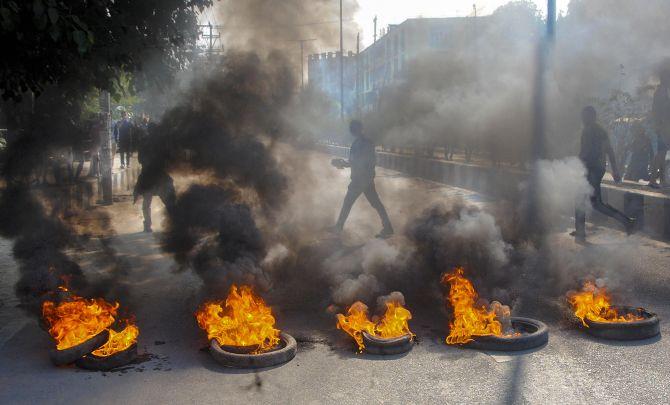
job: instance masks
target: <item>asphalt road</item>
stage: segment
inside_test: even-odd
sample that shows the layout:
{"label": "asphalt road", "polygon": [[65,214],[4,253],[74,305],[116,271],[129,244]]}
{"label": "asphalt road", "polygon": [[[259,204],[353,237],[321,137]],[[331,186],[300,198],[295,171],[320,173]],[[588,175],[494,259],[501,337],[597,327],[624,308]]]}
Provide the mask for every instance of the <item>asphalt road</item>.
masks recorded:
{"label": "asphalt road", "polygon": [[[554,319],[546,320],[550,327],[550,340],[546,346],[528,353],[489,353],[447,346],[443,343],[445,321],[438,311],[417,311],[411,325],[419,340],[407,355],[384,357],[356,354],[350,341],[334,328],[332,314],[276,308],[279,327],[296,337],[299,342],[297,357],[288,364],[256,372],[226,369],[217,365],[203,348],[205,341],[191,314],[199,302],[201,281],[190,271],[177,271],[173,260],[161,252],[155,235],[142,234],[139,210],[128,201],[118,203],[111,209],[118,234],[113,239],[113,246],[129,273],[122,281],[128,288],[141,331],[139,347],[146,361],[114,372],[87,372],[72,367],[56,368],[50,364],[46,350],[52,343],[35,321],[16,309],[12,289],[17,276],[15,263],[10,259],[11,243],[0,240],[0,403],[93,403],[319,403],[653,403],[668,403],[670,351],[668,323],[662,323],[662,337],[635,343],[615,343],[592,339],[569,323]],[[631,271],[635,273],[634,281],[622,287],[636,302],[656,312],[661,319],[670,319],[669,286],[670,245],[636,236]],[[492,203],[473,193],[403,176],[387,171],[379,171],[378,186],[393,218],[411,215],[438,199],[463,198],[479,204]],[[364,203],[356,204],[351,220],[355,230],[348,237],[363,240],[375,234],[377,224],[366,219],[374,214]],[[631,243],[619,232],[596,227],[592,241],[603,255]],[[346,175],[333,174],[333,216],[346,186]],[[396,204],[390,196],[401,191],[412,196],[411,203]],[[574,247],[566,232],[553,236],[553,243]],[[86,270],[93,272],[94,261],[82,256]]]}

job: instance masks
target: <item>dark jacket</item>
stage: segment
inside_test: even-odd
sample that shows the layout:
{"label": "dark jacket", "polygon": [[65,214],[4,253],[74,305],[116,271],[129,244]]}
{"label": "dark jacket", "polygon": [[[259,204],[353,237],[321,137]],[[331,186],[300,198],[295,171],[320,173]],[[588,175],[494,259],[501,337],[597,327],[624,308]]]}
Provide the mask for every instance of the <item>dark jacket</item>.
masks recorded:
{"label": "dark jacket", "polygon": [[610,142],[609,137],[605,129],[597,124],[583,128],[581,139],[581,147],[579,156],[589,172],[605,172],[606,168],[606,162],[607,156],[609,156],[613,171],[616,171],[616,166],[613,149]]}
{"label": "dark jacket", "polygon": [[656,130],[658,134],[666,142],[670,141],[670,89],[665,87],[659,86],[654,95],[652,109],[652,115]]}
{"label": "dark jacket", "polygon": [[375,176],[375,167],[376,163],[375,146],[373,142],[361,136],[359,136],[353,143],[351,147],[349,161],[351,168],[351,179],[354,181],[368,182],[373,180]]}
{"label": "dark jacket", "polygon": [[120,149],[125,150],[130,150],[132,145],[132,131],[133,125],[128,119],[124,119],[117,122],[114,131],[114,137]]}

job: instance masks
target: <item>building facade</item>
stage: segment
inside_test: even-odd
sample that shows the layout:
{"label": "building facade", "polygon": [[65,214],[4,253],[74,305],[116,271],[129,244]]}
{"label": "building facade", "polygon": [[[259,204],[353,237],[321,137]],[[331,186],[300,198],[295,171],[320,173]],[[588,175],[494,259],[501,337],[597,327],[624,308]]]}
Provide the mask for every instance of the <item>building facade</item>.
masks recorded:
{"label": "building facade", "polygon": [[[340,114],[341,87],[340,72],[340,62],[341,56],[340,52],[328,52],[330,53],[314,54],[308,56],[308,86],[313,90],[317,90],[326,95],[331,102],[334,114]],[[348,52],[344,57],[344,112],[346,116],[353,116],[356,112],[356,78],[357,60],[356,55],[352,52]]]}
{"label": "building facade", "polygon": [[[440,52],[445,53],[460,51],[464,47],[474,43],[483,25],[487,24],[490,17],[455,17],[453,18],[419,18],[409,19],[400,24],[389,26],[374,43],[357,54],[350,52],[344,56],[344,84],[345,92],[344,108],[346,116],[357,116],[376,109],[385,87],[403,78],[411,66],[410,61],[419,59],[423,55]],[[308,55],[308,85],[323,92],[339,109],[340,101],[340,80],[339,53],[327,53]]]}

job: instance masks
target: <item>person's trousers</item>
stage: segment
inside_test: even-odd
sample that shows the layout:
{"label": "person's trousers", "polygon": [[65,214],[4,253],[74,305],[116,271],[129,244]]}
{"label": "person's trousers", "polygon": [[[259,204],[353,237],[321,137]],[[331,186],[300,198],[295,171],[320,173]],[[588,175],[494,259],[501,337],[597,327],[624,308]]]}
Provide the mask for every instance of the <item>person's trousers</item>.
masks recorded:
{"label": "person's trousers", "polygon": [[[176,195],[174,187],[172,183],[168,183],[159,187],[157,194],[165,206],[167,211],[170,212],[174,207],[176,203]],[[151,228],[152,224],[151,211],[151,207],[153,196],[156,195],[154,191],[143,193],[142,209],[144,220],[144,229]]]}
{"label": "person's trousers", "polygon": [[132,152],[125,150],[121,150],[120,153],[120,162],[122,166],[129,166],[130,164],[130,160],[132,153]]}
{"label": "person's trousers", "polygon": [[[628,226],[632,221],[632,219],[608,204],[606,204],[602,201],[601,186],[601,182],[604,175],[604,171],[589,171],[587,174],[587,179],[594,191],[592,195],[589,199],[592,206],[595,210],[616,220],[621,223],[624,227]],[[586,201],[585,200],[578,202],[575,212],[575,223],[576,233],[579,235],[585,235],[585,224],[586,220],[585,205]]]}
{"label": "person's trousers", "polygon": [[378,195],[375,188],[374,179],[367,182],[351,181],[342,206],[336,226],[341,229],[342,229],[350,213],[352,206],[360,195],[364,194],[370,204],[377,212],[380,217],[382,224],[385,229],[392,229],[391,223],[385,208]]}

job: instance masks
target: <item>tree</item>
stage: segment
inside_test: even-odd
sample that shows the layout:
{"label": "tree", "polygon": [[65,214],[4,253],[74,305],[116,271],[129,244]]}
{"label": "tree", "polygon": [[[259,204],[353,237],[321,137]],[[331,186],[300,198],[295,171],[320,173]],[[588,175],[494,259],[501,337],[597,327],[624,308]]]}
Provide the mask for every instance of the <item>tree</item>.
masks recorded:
{"label": "tree", "polygon": [[[197,38],[197,12],[212,4],[211,0],[5,0],[0,3],[0,41],[3,57],[0,66],[0,88],[4,99],[20,100],[26,92],[31,91],[37,95],[43,92],[45,86],[75,79],[86,92],[90,86],[114,91],[114,85],[123,72],[133,73],[136,85],[141,87],[149,83],[160,83],[188,62]],[[149,64],[153,69],[144,69]]]}

